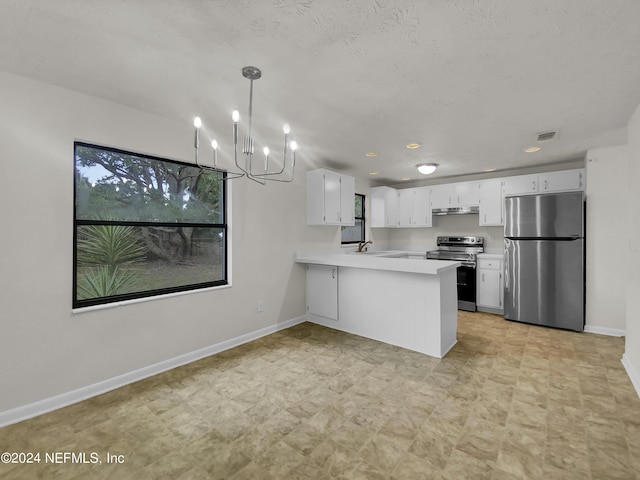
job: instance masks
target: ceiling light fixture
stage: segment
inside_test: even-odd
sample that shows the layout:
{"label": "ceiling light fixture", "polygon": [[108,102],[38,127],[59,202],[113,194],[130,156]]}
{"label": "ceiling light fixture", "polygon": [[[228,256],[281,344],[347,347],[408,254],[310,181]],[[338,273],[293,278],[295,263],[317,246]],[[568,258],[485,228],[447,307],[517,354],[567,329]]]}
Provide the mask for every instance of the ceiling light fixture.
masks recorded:
{"label": "ceiling light fixture", "polygon": [[367,152],[365,155],[365,156],[370,157],[376,157],[378,154],[375,152]]}
{"label": "ceiling light fixture", "polygon": [[429,163],[427,164],[420,164],[416,165],[417,168],[420,173],[424,175],[428,175],[433,173],[439,165],[440,164],[434,163]]}
{"label": "ceiling light fixture", "polygon": [[[249,66],[242,68],[242,75],[250,81],[248,130],[243,142],[242,151],[244,158],[244,166],[240,165],[238,158],[238,124],[241,117],[237,109],[232,112],[233,130],[234,158],[236,167],[240,169],[240,172],[226,172],[225,180],[246,177],[260,184],[265,185],[267,181],[292,182],[294,178],[295,162],[295,153],[297,149],[297,143],[289,140],[290,128],[288,124],[283,126],[284,140],[282,155],[282,166],[280,170],[269,171],[270,150],[266,145],[263,150],[264,156],[263,170],[257,172],[253,170],[254,139],[252,135],[252,121],[253,81],[261,78],[261,71],[258,67]],[[213,151],[213,167],[201,165],[198,160],[199,140],[199,135],[202,124],[200,117],[194,118],[195,136],[194,144],[195,152],[195,161],[199,168],[221,171],[217,166],[217,153],[218,145],[216,140],[212,140],[211,144]],[[290,178],[284,174],[287,164],[287,155],[290,150],[290,163],[291,167]]]}
{"label": "ceiling light fixture", "polygon": [[533,153],[537,152],[541,150],[541,147],[529,147],[524,150],[525,153]]}
{"label": "ceiling light fixture", "polygon": [[410,143],[406,145],[407,150],[408,149],[416,149],[420,147],[420,144],[416,143]]}
{"label": "ceiling light fixture", "polygon": [[370,174],[368,175],[377,175],[380,173],[376,171],[372,171],[368,173]]}

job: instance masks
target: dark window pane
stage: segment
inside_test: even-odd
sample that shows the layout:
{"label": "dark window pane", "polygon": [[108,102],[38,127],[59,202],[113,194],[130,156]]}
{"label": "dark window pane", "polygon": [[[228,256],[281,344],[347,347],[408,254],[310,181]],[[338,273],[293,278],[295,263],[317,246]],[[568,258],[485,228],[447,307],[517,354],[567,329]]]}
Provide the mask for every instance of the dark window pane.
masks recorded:
{"label": "dark window pane", "polygon": [[76,185],[76,218],[80,220],[95,220],[223,224],[224,220],[222,172],[206,171],[191,165],[148,157],[77,143],[75,153]]}
{"label": "dark window pane", "polygon": [[342,243],[356,243],[364,240],[363,225],[363,220],[359,219],[355,219],[355,225],[353,226],[342,227]]}
{"label": "dark window pane", "polygon": [[363,202],[364,196],[362,195],[356,194],[355,197],[355,217],[358,218],[362,218],[363,216]]}
{"label": "dark window pane", "polygon": [[197,284],[213,284],[224,280],[224,229],[212,227],[185,227],[173,226],[141,227],[117,225],[82,225],[77,228],[77,270],[76,297],[78,302],[157,290],[170,290]]}
{"label": "dark window pane", "polygon": [[77,142],[74,149],[75,182],[74,307],[82,307],[226,284],[226,222],[224,172],[200,169],[190,164]]}

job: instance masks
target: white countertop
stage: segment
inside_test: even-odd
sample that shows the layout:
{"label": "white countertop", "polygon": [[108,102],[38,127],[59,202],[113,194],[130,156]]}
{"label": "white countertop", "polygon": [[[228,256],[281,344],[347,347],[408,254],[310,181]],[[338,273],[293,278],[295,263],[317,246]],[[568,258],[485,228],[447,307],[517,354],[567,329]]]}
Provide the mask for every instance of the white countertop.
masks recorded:
{"label": "white countertop", "polygon": [[482,253],[477,255],[478,258],[495,259],[503,259],[505,254],[501,253]]}
{"label": "white countertop", "polygon": [[354,253],[332,252],[296,252],[294,260],[298,263],[357,268],[436,275],[447,270],[458,268],[460,262],[449,261],[386,257],[396,255],[424,255],[424,252],[396,251]]}

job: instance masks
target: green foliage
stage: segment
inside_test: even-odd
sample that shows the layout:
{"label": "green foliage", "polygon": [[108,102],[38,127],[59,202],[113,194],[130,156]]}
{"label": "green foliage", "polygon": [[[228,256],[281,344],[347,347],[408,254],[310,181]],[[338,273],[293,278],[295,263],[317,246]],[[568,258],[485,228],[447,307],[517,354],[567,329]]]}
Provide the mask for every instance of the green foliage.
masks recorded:
{"label": "green foliage", "polygon": [[134,269],[124,268],[144,259],[146,249],[139,241],[134,227],[119,225],[91,225],[78,228],[80,237],[77,242],[78,267],[95,266],[80,274],[77,285],[79,298],[92,298],[109,296],[130,291],[138,283],[139,275]]}
{"label": "green foliage", "polygon": [[138,282],[139,278],[139,274],[132,270],[123,269],[117,266],[113,268],[106,265],[92,268],[80,276],[78,283],[78,297],[82,299],[104,297],[132,291]]}
{"label": "green foliage", "polygon": [[114,151],[99,147],[76,146],[76,214],[78,219],[95,220],[105,215],[110,215],[116,220],[128,221],[222,223],[223,218],[222,205],[223,188],[222,173],[201,169],[192,165]]}
{"label": "green foliage", "polygon": [[104,265],[113,267],[142,260],[145,254],[145,248],[138,240],[134,227],[121,225],[92,225],[80,227],[79,232],[82,236],[77,242],[78,250],[78,264],[83,265]]}

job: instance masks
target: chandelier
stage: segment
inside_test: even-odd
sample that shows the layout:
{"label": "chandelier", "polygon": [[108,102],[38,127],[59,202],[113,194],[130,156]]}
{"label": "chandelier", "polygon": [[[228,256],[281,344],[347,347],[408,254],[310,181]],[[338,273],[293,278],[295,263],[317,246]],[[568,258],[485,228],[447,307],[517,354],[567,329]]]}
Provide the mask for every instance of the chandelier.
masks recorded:
{"label": "chandelier", "polygon": [[[238,110],[234,110],[232,114],[233,128],[234,162],[239,171],[226,171],[225,180],[245,177],[260,184],[265,185],[267,181],[292,182],[294,178],[295,162],[295,153],[297,149],[297,142],[289,140],[290,126],[286,123],[283,128],[284,140],[282,151],[282,165],[280,169],[269,171],[270,150],[268,146],[264,146],[263,150],[264,158],[261,168],[254,165],[254,151],[255,141],[252,136],[253,82],[261,77],[261,69],[251,66],[247,66],[242,69],[243,76],[250,80],[250,86],[248,118],[248,126],[247,133],[243,140],[241,156],[244,160],[239,160],[238,149],[238,128],[240,117]],[[218,172],[223,171],[218,168],[218,143],[214,138],[211,142],[213,153],[213,167],[202,165],[199,161],[198,155],[200,144],[199,138],[202,121],[200,117],[195,117],[194,121],[195,133],[194,145],[195,151],[195,163],[199,168]],[[290,172],[286,171],[287,163],[291,167]],[[289,154],[290,161],[286,162]]]}

